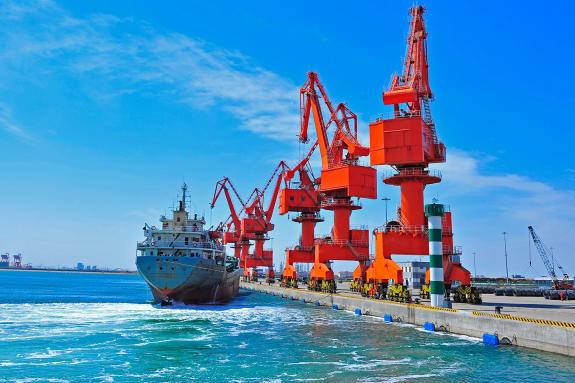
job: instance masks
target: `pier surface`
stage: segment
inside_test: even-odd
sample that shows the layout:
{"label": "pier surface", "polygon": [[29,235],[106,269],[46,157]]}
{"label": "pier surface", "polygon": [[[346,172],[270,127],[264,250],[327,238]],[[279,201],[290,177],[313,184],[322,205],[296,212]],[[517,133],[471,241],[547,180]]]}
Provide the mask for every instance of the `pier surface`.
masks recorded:
{"label": "pier surface", "polygon": [[[491,295],[484,295],[485,305],[455,304],[452,309],[430,307],[426,304],[408,304],[364,298],[345,289],[345,285],[335,294],[314,292],[303,288],[295,289],[281,288],[278,284],[270,285],[263,282],[250,283],[242,282],[241,287],[249,290],[275,295],[330,307],[336,304],[338,309],[352,311],[361,310],[362,315],[369,315],[378,317],[391,316],[395,322],[408,323],[421,326],[427,322],[434,323],[436,331],[441,331],[480,338],[485,334],[497,334],[500,343],[532,348],[571,356],[575,356],[575,305],[570,301],[549,301],[541,297],[502,297]],[[495,314],[495,306],[503,306],[502,314]]]}

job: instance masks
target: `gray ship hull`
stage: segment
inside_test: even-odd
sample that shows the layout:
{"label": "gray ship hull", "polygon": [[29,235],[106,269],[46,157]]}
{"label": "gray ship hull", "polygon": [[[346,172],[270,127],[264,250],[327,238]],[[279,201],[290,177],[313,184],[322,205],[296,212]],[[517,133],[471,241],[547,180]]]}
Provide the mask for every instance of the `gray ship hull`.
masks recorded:
{"label": "gray ship hull", "polygon": [[138,256],[136,263],[139,272],[150,287],[156,303],[173,301],[188,304],[215,303],[224,303],[235,297],[239,291],[240,269],[228,271],[224,265],[216,264],[215,260],[198,257],[166,256],[159,257],[149,256]]}

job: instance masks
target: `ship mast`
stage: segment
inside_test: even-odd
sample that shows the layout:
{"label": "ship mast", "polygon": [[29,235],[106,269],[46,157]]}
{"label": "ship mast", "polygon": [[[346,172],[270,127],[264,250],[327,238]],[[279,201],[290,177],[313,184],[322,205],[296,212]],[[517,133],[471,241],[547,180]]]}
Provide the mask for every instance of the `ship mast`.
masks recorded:
{"label": "ship mast", "polygon": [[187,188],[187,184],[185,182],[182,187],[182,198],[179,204],[179,211],[185,211],[186,197]]}

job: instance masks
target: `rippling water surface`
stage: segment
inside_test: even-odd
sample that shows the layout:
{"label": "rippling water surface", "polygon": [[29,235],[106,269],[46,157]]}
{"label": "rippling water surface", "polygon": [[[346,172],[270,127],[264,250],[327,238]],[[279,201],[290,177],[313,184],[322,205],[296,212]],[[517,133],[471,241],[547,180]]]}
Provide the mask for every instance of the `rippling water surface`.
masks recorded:
{"label": "rippling water surface", "polygon": [[476,339],[427,333],[410,326],[384,324],[380,319],[329,310],[297,302],[245,291],[230,305],[157,308],[147,303],[151,297],[144,283],[136,275],[119,275],[0,271],[0,381],[37,382],[128,382],[225,381],[246,382],[257,381],[280,382],[313,381],[346,382],[447,382],[487,381],[494,382],[547,382],[552,375],[555,382],[572,382],[575,377],[575,365],[572,358],[524,349],[484,346]]}

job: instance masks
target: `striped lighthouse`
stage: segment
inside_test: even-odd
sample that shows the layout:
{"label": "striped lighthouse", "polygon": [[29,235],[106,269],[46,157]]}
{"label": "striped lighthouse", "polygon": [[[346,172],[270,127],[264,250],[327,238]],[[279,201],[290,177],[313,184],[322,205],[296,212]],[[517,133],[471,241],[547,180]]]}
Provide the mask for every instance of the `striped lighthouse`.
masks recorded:
{"label": "striped lighthouse", "polygon": [[441,204],[433,203],[425,206],[425,214],[428,219],[429,256],[430,258],[430,286],[431,306],[443,307],[445,290],[443,267],[442,262],[443,258],[442,237],[442,218],[444,214],[444,206]]}

